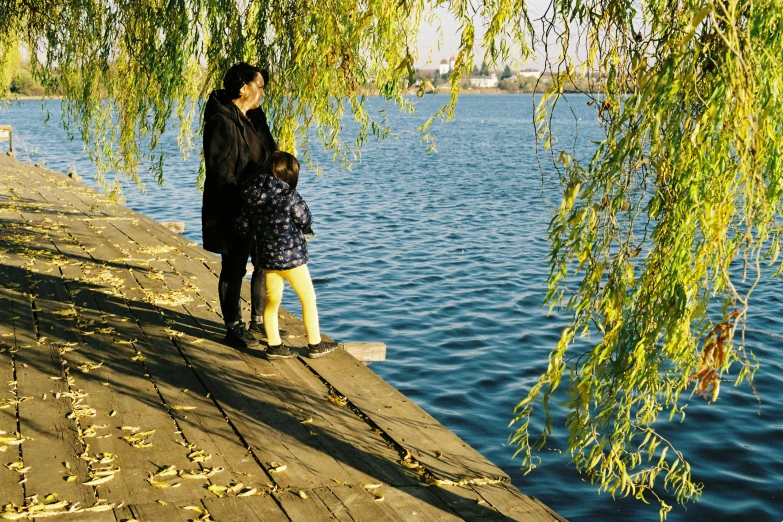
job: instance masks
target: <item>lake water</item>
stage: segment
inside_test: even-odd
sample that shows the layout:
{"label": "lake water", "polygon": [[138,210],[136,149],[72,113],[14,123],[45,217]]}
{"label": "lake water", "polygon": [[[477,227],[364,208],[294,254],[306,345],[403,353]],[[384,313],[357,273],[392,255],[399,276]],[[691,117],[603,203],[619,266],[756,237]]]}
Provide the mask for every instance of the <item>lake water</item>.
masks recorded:
{"label": "lake water", "polygon": [[[539,498],[571,521],[658,521],[658,506],[598,493],[568,465],[568,457],[552,450],[542,454],[543,464],[524,476],[507,442],[513,409],[541,373],[566,321],[540,307],[546,291],[547,226],[557,195],[546,155],[542,153],[543,179],[535,149],[531,95],[463,95],[458,104],[455,121],[435,126],[438,153],[427,153],[415,129],[447,99],[441,95],[420,100],[414,116],[388,111],[399,138],[368,144],[351,172],[329,163],[330,154],[317,152],[326,175],[304,174],[299,189],[313,210],[316,239],[310,243],[310,268],[317,289],[322,328],[335,339],[386,342],[388,360],[371,368],[506,471],[522,492]],[[717,404],[691,398],[685,423],[667,432],[692,465],[693,477],[705,485],[702,501],[673,509],[670,521],[783,521],[783,295],[781,281],[766,279],[755,291],[746,342],[762,364],[755,381],[763,403],[758,405],[749,387],[724,386]],[[41,102],[27,101],[0,111],[0,123],[12,123],[18,157],[66,173],[72,165],[89,185],[94,174],[79,141],[69,141],[58,123],[59,101],[42,104],[55,115],[46,127]],[[165,188],[148,181],[148,194],[126,189],[127,206],[160,221],[185,221],[185,236],[200,244],[200,194],[194,187],[199,155],[183,160],[176,150],[176,132],[165,135],[162,145],[173,152],[165,167]],[[563,138],[578,144],[580,153],[588,157],[601,133],[585,97],[570,98],[574,112],[562,111],[557,122]],[[284,306],[293,311],[299,310],[294,293],[288,289]],[[566,413],[555,408],[555,422],[562,424]],[[553,440],[564,440],[562,427]]]}

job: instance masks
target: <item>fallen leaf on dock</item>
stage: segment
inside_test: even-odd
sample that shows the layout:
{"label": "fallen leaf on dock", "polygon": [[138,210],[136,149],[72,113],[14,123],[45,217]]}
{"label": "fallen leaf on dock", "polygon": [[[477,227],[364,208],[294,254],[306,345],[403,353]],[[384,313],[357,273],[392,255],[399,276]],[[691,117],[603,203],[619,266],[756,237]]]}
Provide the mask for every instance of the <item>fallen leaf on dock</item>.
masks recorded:
{"label": "fallen leaf on dock", "polygon": [[194,406],[174,405],[170,407],[172,408],[170,409],[177,410],[194,410],[198,408]]}
{"label": "fallen leaf on dock", "polygon": [[81,483],[84,485],[98,485],[109,481],[113,479],[114,475],[113,474],[105,476],[96,478],[86,482]]}
{"label": "fallen leaf on dock", "polygon": [[204,462],[212,457],[211,454],[206,454],[203,450],[199,450],[191,453],[186,456],[194,463],[199,463]]}
{"label": "fallen leaf on dock", "polygon": [[274,462],[270,462],[269,464],[270,468],[268,468],[268,471],[272,473],[279,473],[284,471],[287,469],[287,465]]}
{"label": "fallen leaf on dock", "polygon": [[10,470],[15,471],[21,474],[25,473],[31,469],[31,467],[25,467],[23,461],[19,461],[11,463],[4,465]]}
{"label": "fallen leaf on dock", "polygon": [[328,396],[328,400],[333,403],[339,406],[346,406],[348,402],[347,398],[342,396],[332,395],[331,394]]}
{"label": "fallen leaf on dock", "polygon": [[171,476],[177,476],[177,470],[175,465],[170,465],[168,466],[163,466],[159,468],[158,472],[155,473],[154,476],[162,477]]}
{"label": "fallen leaf on dock", "polygon": [[220,498],[224,497],[228,487],[215,485],[213,483],[213,485],[206,486],[208,490]]}
{"label": "fallen leaf on dock", "polygon": [[377,502],[385,501],[383,500],[385,499],[384,495],[376,491],[373,492],[374,500]]}
{"label": "fallen leaf on dock", "polygon": [[253,495],[257,493],[257,488],[249,488],[237,494],[237,496],[242,497],[252,496]]}
{"label": "fallen leaf on dock", "polygon": [[310,416],[306,419],[301,421],[302,424],[309,424],[313,422],[313,420],[312,416]]}
{"label": "fallen leaf on dock", "polygon": [[303,499],[308,499],[308,497],[306,493],[302,490],[299,490],[298,493],[299,497]]}
{"label": "fallen leaf on dock", "polygon": [[147,482],[154,487],[159,488],[167,488],[172,486],[168,482],[155,480],[151,477],[150,477],[146,479]]}

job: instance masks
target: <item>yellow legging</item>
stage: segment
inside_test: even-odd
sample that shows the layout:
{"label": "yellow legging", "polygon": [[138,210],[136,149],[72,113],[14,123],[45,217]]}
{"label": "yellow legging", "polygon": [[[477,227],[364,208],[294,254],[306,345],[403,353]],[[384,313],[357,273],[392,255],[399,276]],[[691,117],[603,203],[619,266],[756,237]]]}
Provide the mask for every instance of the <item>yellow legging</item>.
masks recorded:
{"label": "yellow legging", "polygon": [[316,302],[316,297],[309,271],[305,264],[288,270],[264,270],[266,289],[266,302],[264,310],[264,325],[269,345],[280,345],[282,341],[279,334],[278,317],[278,310],[282,300],[284,285],[284,279],[288,281],[298,296],[302,306],[302,316],[306,331],[309,344],[318,344],[321,340]]}

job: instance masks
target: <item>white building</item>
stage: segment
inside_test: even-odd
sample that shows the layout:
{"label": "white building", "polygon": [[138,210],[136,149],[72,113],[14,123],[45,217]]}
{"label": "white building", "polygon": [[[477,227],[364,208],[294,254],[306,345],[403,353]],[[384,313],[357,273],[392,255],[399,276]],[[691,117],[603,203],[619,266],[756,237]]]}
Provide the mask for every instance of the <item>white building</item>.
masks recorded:
{"label": "white building", "polygon": [[447,74],[451,71],[450,70],[449,64],[445,59],[440,62],[439,71],[441,75]]}
{"label": "white building", "polygon": [[454,70],[455,62],[456,60],[454,56],[452,56],[449,60],[449,71],[453,71]]}
{"label": "white building", "polygon": [[471,77],[469,80],[471,86],[481,88],[494,88],[498,86],[498,79],[495,73],[492,73],[489,77]]}
{"label": "white building", "polygon": [[537,78],[541,76],[542,74],[541,72],[530,69],[527,69],[522,71],[518,71],[518,76],[521,77],[532,77]]}

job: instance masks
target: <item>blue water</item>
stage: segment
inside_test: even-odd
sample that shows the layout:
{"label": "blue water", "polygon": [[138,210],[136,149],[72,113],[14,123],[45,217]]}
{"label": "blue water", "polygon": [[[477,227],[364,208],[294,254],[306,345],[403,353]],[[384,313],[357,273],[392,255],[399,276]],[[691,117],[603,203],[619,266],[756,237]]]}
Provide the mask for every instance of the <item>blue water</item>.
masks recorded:
{"label": "blue water", "polygon": [[[460,99],[454,121],[436,127],[438,153],[427,153],[415,129],[446,100],[442,97],[421,99],[413,116],[389,112],[399,138],[369,144],[351,172],[329,163],[330,154],[316,153],[326,175],[306,173],[299,186],[314,215],[317,238],[310,243],[311,271],[315,280],[323,329],[335,338],[356,341],[383,341],[388,345],[387,362],[373,365],[374,370],[506,471],[521,491],[539,498],[570,520],[658,521],[657,505],[599,494],[568,465],[568,458],[555,451],[544,451],[541,466],[524,476],[506,443],[513,409],[546,367],[548,354],[559,338],[565,320],[540,308],[546,289],[547,225],[552,207],[558,203],[549,160],[542,151],[543,178],[536,155],[530,95],[465,95]],[[783,297],[780,280],[766,280],[755,291],[746,342],[762,364],[755,381],[763,403],[759,406],[748,386],[723,386],[719,402],[711,404],[692,398],[685,423],[665,431],[690,461],[694,478],[705,485],[702,501],[673,509],[668,521],[783,521],[783,335]],[[73,166],[88,184],[94,172],[78,141],[69,141],[57,122],[59,102],[43,104],[56,117],[45,127],[41,102],[24,102],[0,112],[0,122],[14,125],[18,158],[64,172]],[[200,244],[200,195],[194,187],[198,155],[183,161],[176,148],[176,132],[165,135],[162,145],[172,152],[165,168],[165,188],[148,181],[148,194],[126,189],[128,206],[158,220],[186,222],[185,236]],[[585,97],[571,97],[573,113],[561,110],[556,121],[563,143],[577,143],[579,154],[588,157],[601,133]],[[290,290],[284,303],[291,311],[299,308]],[[555,409],[555,423],[564,423],[564,411]],[[554,433],[554,442],[564,440],[562,428]]]}

